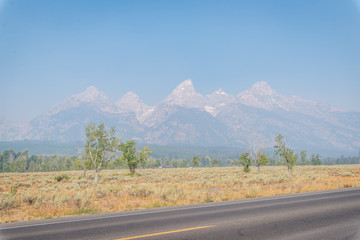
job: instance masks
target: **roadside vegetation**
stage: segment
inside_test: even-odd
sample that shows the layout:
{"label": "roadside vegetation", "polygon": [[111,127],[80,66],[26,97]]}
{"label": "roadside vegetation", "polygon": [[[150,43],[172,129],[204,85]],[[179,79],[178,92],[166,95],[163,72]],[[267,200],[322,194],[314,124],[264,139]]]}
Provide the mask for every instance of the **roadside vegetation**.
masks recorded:
{"label": "roadside vegetation", "polygon": [[0,173],[0,223],[22,220],[31,220],[39,218],[50,218],[62,216],[127,210],[199,203],[224,201],[236,199],[250,198],[315,191],[354,187],[360,187],[360,169],[358,165],[337,165],[335,166],[297,166],[292,176],[288,174],[287,169],[282,166],[262,166],[261,173],[257,173],[257,167],[251,165],[249,173],[244,173],[242,167],[230,167],[159,169],[138,169],[135,176],[128,175],[129,169],[102,170],[98,177],[98,184],[94,184],[95,170],[89,170],[86,176],[82,178],[82,171],[22,173]]}
{"label": "roadside vegetation", "polygon": [[[86,129],[86,141],[83,155],[74,157],[58,156],[29,156],[27,151],[16,153],[11,150],[0,153],[0,176],[0,222],[6,222],[73,215],[116,211],[222,201],[315,191],[354,187],[360,187],[360,165],[347,165],[323,166],[320,154],[312,154],[309,159],[305,150],[301,151],[300,158],[288,145],[284,136],[277,134],[275,141],[274,152],[276,159],[265,154],[262,148],[251,147],[248,152],[241,153],[238,157],[224,161],[206,156],[194,156],[190,159],[164,160],[149,158],[153,152],[147,146],[139,150],[135,140],[123,141],[115,136],[115,128],[107,129],[104,124],[90,123]],[[74,170],[72,171],[56,171],[58,170]],[[354,163],[360,163],[357,158]],[[278,166],[265,166],[269,164]]]}

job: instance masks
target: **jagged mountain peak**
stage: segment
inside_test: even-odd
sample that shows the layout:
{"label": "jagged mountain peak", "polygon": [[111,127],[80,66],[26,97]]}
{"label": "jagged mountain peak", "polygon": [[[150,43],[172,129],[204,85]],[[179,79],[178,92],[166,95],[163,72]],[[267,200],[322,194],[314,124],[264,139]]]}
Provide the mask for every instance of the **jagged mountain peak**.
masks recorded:
{"label": "jagged mountain peak", "polygon": [[222,108],[231,103],[235,101],[235,97],[226,93],[225,91],[220,88],[221,89],[219,89],[211,94],[205,96],[205,110],[211,114],[211,115],[215,116],[220,112]]}
{"label": "jagged mountain peak", "polygon": [[264,81],[260,81],[252,85],[248,91],[254,93],[252,94],[267,95],[275,95],[276,93],[268,84],[268,83]]}
{"label": "jagged mountain peak", "polygon": [[230,95],[223,90],[224,89],[219,88],[219,89],[208,95],[205,96],[209,97],[211,96],[216,97],[221,97],[232,96]]}
{"label": "jagged mountain peak", "polygon": [[125,102],[134,101],[141,101],[139,96],[134,92],[130,91],[131,92],[128,92],[119,99],[117,103]]}
{"label": "jagged mountain peak", "polygon": [[200,94],[196,92],[192,82],[190,78],[177,86],[172,92],[163,102],[164,104],[164,102],[171,105],[176,105],[188,108],[202,108],[203,106],[204,101],[204,97]]}
{"label": "jagged mountain peak", "polygon": [[174,94],[174,92],[178,93],[183,92],[191,93],[195,92],[195,88],[194,87],[191,79],[188,79],[186,80],[177,86],[173,91]]}
{"label": "jagged mountain peak", "polygon": [[83,104],[91,104],[89,105],[94,106],[98,109],[105,112],[115,112],[114,105],[104,93],[100,91],[95,87],[93,86],[89,86],[85,91],[78,94],[73,95],[67,98],[65,101],[54,106],[48,111],[44,114],[47,115],[51,115],[56,114],[63,110],[72,108],[77,107]]}
{"label": "jagged mountain peak", "polygon": [[91,94],[98,94],[100,91],[94,86],[89,86],[84,92],[84,93]]}
{"label": "jagged mountain peak", "polygon": [[136,93],[129,91],[131,92],[128,92],[119,99],[116,103],[119,109],[125,109],[129,111],[136,111],[134,110],[140,107],[147,107],[147,106],[140,98]]}
{"label": "jagged mountain peak", "polygon": [[74,95],[69,98],[83,102],[90,102],[95,100],[99,98],[106,99],[107,99],[106,95],[102,92],[97,89],[97,88],[93,86],[89,86],[84,92],[77,94]]}
{"label": "jagged mountain peak", "polygon": [[300,97],[294,96],[290,96],[280,95],[275,91],[265,82],[256,82],[253,86],[237,95],[237,98],[239,102],[245,105],[263,109],[268,110],[272,110],[281,109],[287,111],[296,112],[308,115],[319,118],[329,118],[330,106],[323,104],[318,103],[314,101],[304,99]]}
{"label": "jagged mountain peak", "polygon": [[226,104],[234,100],[235,98],[234,96],[230,95],[220,88],[216,91],[208,95],[206,95],[206,100],[207,104],[213,105],[222,104]]}
{"label": "jagged mountain peak", "polygon": [[192,80],[190,79],[188,79],[184,81],[180,84],[178,85],[181,86],[193,86]]}
{"label": "jagged mountain peak", "polygon": [[129,91],[131,92],[128,92],[116,102],[117,110],[117,111],[121,113],[124,112],[131,112],[135,113],[138,120],[138,121],[142,123],[148,115],[152,113],[153,111],[153,107],[146,105],[140,98],[136,93]]}
{"label": "jagged mountain peak", "polygon": [[218,90],[213,93],[216,95],[227,95],[227,94],[223,89],[219,88]]}
{"label": "jagged mountain peak", "polygon": [[279,104],[278,102],[280,94],[279,96],[265,81],[261,81],[256,83],[246,90],[237,95],[237,98],[239,102],[245,105],[264,109],[268,110],[272,109]]}

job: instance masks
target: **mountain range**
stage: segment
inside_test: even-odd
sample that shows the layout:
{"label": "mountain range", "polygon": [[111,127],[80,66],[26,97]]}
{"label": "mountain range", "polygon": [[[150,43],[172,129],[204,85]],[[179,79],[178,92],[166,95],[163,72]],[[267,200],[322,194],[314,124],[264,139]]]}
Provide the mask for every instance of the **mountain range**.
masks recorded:
{"label": "mountain range", "polygon": [[70,96],[62,102],[54,106],[28,123],[19,125],[0,119],[0,140],[4,141],[25,140],[58,141],[62,142],[83,141],[87,122],[103,122],[108,126],[115,126],[117,135],[124,139],[134,139],[141,143],[164,145],[223,146],[244,147],[253,146],[266,148],[274,145],[275,134],[280,133],[286,137],[289,145],[298,150],[304,149],[328,155],[333,153],[348,154],[357,154],[360,148],[360,113],[335,109],[328,105],[294,96],[288,96],[280,95],[265,82],[257,82],[250,88],[233,97],[220,89],[208,95],[204,96],[196,91],[191,80],[186,80],[179,85],[162,101],[154,106],[150,106],[141,101],[140,97],[135,92],[128,92],[116,102],[112,102],[105,94],[93,86],[88,87],[84,92]]}

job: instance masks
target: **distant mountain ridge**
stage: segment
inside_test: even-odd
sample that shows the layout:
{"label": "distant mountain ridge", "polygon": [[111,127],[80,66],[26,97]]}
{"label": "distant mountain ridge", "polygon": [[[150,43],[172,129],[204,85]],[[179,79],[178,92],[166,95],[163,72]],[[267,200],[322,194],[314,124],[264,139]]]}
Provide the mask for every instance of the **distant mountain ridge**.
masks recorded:
{"label": "distant mountain ridge", "polygon": [[260,145],[264,147],[272,147],[276,133],[284,134],[292,146],[299,149],[306,149],[322,153],[333,152],[348,154],[357,154],[360,148],[360,112],[339,111],[329,106],[295,96],[288,96],[280,95],[265,82],[258,82],[248,89],[235,96],[230,95],[221,89],[205,96],[197,93],[190,78],[177,86],[165,99],[154,106],[150,106],[144,103],[136,93],[128,92],[116,102],[111,102],[105,94],[93,86],[88,87],[84,92],[70,96],[61,103],[55,105],[43,114],[32,120],[27,124],[19,126],[0,119],[0,140],[7,141],[28,139],[30,140],[71,142],[83,140],[85,127],[88,122],[103,122],[109,126],[115,126],[120,137],[128,139],[134,139],[142,143],[165,145],[233,146]]}

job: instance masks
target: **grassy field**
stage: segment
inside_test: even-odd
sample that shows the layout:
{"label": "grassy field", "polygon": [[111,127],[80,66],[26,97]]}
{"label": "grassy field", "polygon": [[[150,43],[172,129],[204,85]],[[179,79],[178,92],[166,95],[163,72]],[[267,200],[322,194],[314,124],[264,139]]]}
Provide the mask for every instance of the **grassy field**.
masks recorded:
{"label": "grassy field", "polygon": [[[243,173],[241,167],[228,167],[173,169],[139,169],[136,176],[127,176],[128,170],[104,170],[100,172],[100,179],[98,184],[94,186],[93,172],[89,171],[86,178],[80,178],[82,171],[34,173],[0,173],[0,208],[1,212],[0,223],[22,220],[31,220],[39,218],[50,218],[60,216],[128,210],[197,203],[224,201],[245,198],[251,198],[305,192],[353,187],[360,187],[360,165],[343,165],[341,166],[296,166],[293,176],[288,175],[286,167],[269,166],[262,168],[262,172],[258,174],[256,169],[252,168],[250,173]],[[55,177],[64,174],[68,175],[70,179],[58,182]]]}

